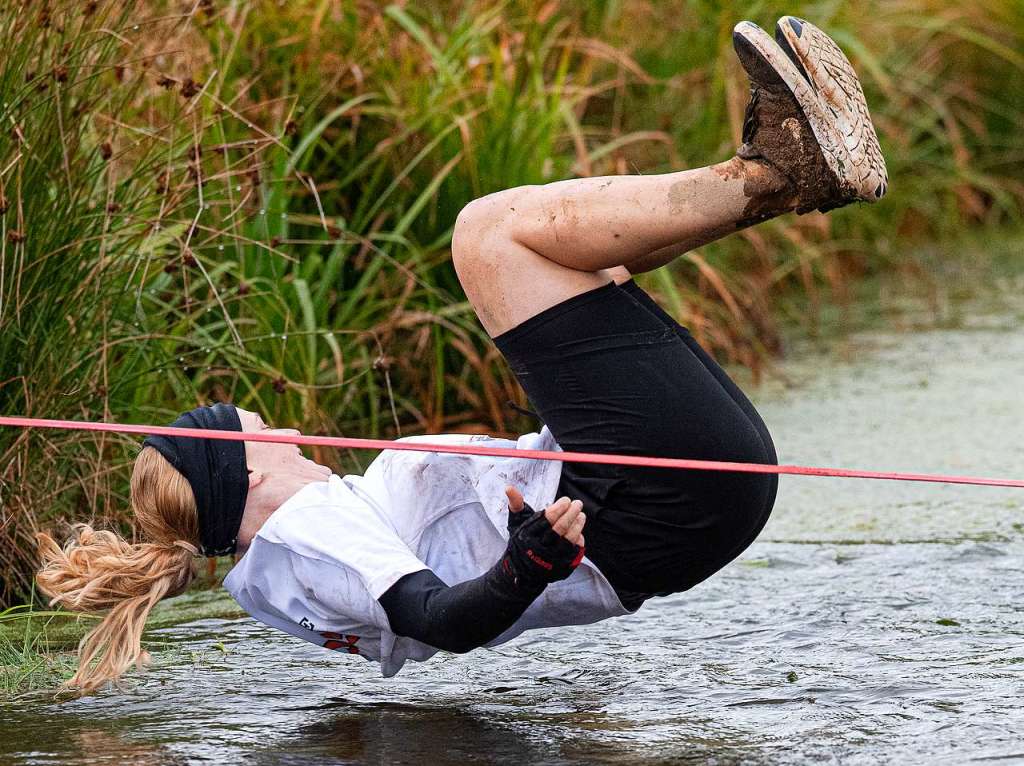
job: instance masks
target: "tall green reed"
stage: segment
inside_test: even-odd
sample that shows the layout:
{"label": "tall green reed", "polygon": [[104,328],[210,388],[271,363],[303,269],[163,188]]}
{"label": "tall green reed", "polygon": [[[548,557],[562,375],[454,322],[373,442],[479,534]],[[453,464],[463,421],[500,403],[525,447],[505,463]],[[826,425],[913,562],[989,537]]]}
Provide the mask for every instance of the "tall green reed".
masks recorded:
{"label": "tall green reed", "polygon": [[[204,340],[180,329],[182,313],[162,298],[160,279],[195,264],[203,281],[215,282],[189,250],[188,240],[199,227],[183,222],[189,211],[203,206],[195,155],[196,138],[210,123],[197,108],[196,83],[170,92],[165,77],[153,71],[154,57],[142,50],[145,19],[134,2],[77,3],[68,1],[45,4],[7,4],[0,8],[0,26],[6,46],[0,69],[0,287],[0,411],[56,418],[126,420],[165,415],[169,405],[199,398],[185,367],[172,363]],[[34,532],[58,519],[73,516],[120,523],[127,519],[123,470],[135,454],[136,442],[121,437],[4,429],[0,434],[0,602],[10,602],[29,591],[34,560]],[[215,300],[205,308],[225,308]]]}
{"label": "tall green reed", "polygon": [[[142,226],[134,217],[146,203],[121,170],[117,123],[110,120],[131,98],[132,84],[111,85],[119,79],[112,62],[120,41],[106,30],[126,26],[127,10],[106,6],[88,15],[68,4],[39,8],[7,3],[0,12],[5,54],[0,70],[0,284],[0,410],[58,417],[103,417],[111,414],[109,347],[121,333],[116,305],[123,290],[124,244],[140,242]],[[5,518],[0,528],[0,600],[27,585],[34,524],[63,493],[63,508],[75,508],[86,497],[110,496],[102,456],[116,451],[117,439],[85,440],[75,434],[46,435],[8,430],[0,432],[0,504]]]}
{"label": "tall green reed", "polygon": [[[379,44],[391,39],[393,51],[358,63],[362,76],[382,85],[379,90],[353,88],[328,109],[314,71],[294,72],[295,61],[281,77],[294,91],[264,118],[283,128],[294,125],[289,150],[267,165],[257,214],[243,221],[244,247],[236,239],[228,249],[243,280],[263,289],[238,306],[248,324],[270,338],[260,358],[280,359],[268,377],[232,382],[240,404],[249,402],[274,418],[332,431],[354,429],[367,434],[487,426],[459,421],[481,417],[505,428],[504,402],[513,390],[462,295],[447,257],[452,225],[459,208],[474,197],[510,184],[535,183],[565,172],[572,159],[551,163],[569,98],[560,94],[569,56],[558,46],[559,28],[540,25],[512,55],[501,38],[503,22],[497,10],[448,20],[387,6],[366,24]],[[254,19],[225,18],[207,34],[219,39],[236,34],[232,50],[253,50],[267,28],[302,25],[295,17],[310,13],[308,8],[287,6]],[[258,258],[252,251],[270,240],[289,258]],[[555,57],[560,61],[552,82],[540,72]],[[375,49],[368,39],[349,41],[359,51]],[[253,64],[233,61],[245,73]],[[414,69],[431,75],[413,79]]]}

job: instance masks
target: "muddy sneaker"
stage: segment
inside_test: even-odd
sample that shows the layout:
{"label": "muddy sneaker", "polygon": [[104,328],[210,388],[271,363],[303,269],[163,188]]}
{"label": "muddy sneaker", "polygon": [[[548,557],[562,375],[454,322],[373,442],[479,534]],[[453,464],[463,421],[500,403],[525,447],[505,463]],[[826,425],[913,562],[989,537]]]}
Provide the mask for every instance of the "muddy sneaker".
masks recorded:
{"label": "muddy sneaker", "polygon": [[859,200],[870,201],[880,199],[886,192],[888,183],[886,167],[869,113],[862,87],[852,66],[837,44],[827,35],[813,24],[792,16],[784,16],[777,22],[775,36],[779,45],[810,83],[840,134],[845,152],[836,151],[843,158],[842,173]]}
{"label": "muddy sneaker", "polygon": [[[794,53],[794,59],[763,30],[752,22],[742,22],[734,28],[733,40],[736,52],[751,81],[751,98],[745,114],[742,145],[736,154],[743,159],[763,159],[786,176],[794,187],[798,214],[815,209],[826,211],[858,200],[875,201],[885,192],[884,165],[866,107],[844,109],[842,123],[816,89],[828,87],[832,93],[844,85],[863,97],[855,74],[847,61],[841,78],[834,73],[829,81],[821,74],[817,83],[804,73],[832,67],[832,53],[828,62],[819,63],[814,49],[824,47],[820,39],[815,39],[813,48],[809,47],[810,36],[800,45],[811,51],[802,58]],[[847,134],[858,137],[860,143],[852,148],[845,139]],[[865,156],[873,145],[872,161],[866,161]],[[864,170],[874,166],[874,175]],[[819,29],[818,35],[831,42]],[[873,177],[876,184],[867,188]]]}

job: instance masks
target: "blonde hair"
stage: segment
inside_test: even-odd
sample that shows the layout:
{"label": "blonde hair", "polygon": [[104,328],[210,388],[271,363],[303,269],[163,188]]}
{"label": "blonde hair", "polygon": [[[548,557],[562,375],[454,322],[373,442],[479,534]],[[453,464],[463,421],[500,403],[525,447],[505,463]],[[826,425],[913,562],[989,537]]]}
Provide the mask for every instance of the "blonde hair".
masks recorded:
{"label": "blonde hair", "polygon": [[66,685],[87,694],[120,677],[131,665],[142,666],[149,658],[141,647],[141,634],[150,611],[160,599],[183,592],[193,577],[193,557],[198,554],[199,537],[196,501],[187,480],[153,447],[144,447],[135,460],[131,482],[131,503],[145,542],[132,544],[113,532],[97,530],[86,524],[75,524],[72,537],[62,549],[48,533],[36,534],[42,566],[37,574],[38,585],[51,601],[70,610],[93,613],[107,612],[99,624],[85,635],[79,645],[79,668]]}

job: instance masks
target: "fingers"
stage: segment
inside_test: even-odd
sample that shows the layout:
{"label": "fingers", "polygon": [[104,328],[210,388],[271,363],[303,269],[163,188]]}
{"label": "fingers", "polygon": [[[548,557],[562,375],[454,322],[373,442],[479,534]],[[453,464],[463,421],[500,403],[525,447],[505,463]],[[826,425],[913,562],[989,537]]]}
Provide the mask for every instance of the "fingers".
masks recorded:
{"label": "fingers", "polygon": [[569,542],[580,547],[584,546],[584,540],[582,531],[586,521],[586,515],[581,512],[572,523],[572,525],[566,534],[565,539]]}
{"label": "fingers", "polygon": [[561,497],[545,509],[545,515],[549,523],[554,527],[555,523],[569,510],[570,502],[569,497]]}
{"label": "fingers", "polygon": [[567,496],[559,499],[545,510],[545,515],[555,532],[573,544],[582,545],[582,530],[586,520],[586,516],[582,511],[583,503],[578,500],[570,501]]}
{"label": "fingers", "polygon": [[520,512],[523,510],[525,503],[523,496],[514,486],[507,486],[505,491],[509,504],[509,510],[514,513]]}

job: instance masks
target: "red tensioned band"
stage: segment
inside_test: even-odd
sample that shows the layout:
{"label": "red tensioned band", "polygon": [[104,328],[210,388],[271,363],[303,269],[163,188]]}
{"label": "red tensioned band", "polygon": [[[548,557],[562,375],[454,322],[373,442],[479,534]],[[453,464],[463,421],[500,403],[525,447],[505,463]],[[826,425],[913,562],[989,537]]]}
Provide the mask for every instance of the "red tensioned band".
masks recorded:
{"label": "red tensioned band", "polygon": [[673,458],[498,448],[474,445],[453,445],[342,437],[312,436],[179,428],[175,427],[27,418],[0,416],[0,425],[34,428],[47,428],[246,441],[284,443],[311,446],[327,446],[339,448],[400,450],[548,460],[554,461],[753,473],[782,474],[960,484],[1024,488],[1024,480],[928,474],[871,471],[786,465],[773,465]]}

